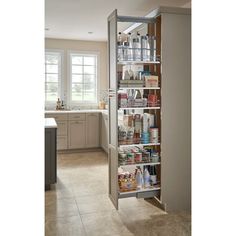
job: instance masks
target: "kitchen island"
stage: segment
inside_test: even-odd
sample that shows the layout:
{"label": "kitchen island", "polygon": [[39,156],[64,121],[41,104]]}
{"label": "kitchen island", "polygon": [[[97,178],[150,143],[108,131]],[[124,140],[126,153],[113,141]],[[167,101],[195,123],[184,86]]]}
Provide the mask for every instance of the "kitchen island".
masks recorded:
{"label": "kitchen island", "polygon": [[54,118],[45,118],[45,190],[50,190],[50,186],[51,184],[55,184],[57,181],[57,133],[57,124]]}

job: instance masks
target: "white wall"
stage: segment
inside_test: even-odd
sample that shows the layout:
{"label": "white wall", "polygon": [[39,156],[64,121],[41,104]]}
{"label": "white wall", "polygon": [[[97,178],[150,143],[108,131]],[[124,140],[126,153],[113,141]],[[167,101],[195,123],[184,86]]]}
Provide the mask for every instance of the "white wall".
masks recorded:
{"label": "white wall", "polygon": [[[64,70],[63,74],[64,80],[64,91],[67,91],[67,87],[68,75],[67,52],[71,50],[78,51],[98,51],[100,54],[100,72],[99,79],[101,81],[98,81],[100,90],[107,90],[108,86],[107,69],[107,42],[84,41],[76,40],[56,39],[46,38],[45,41],[45,49],[59,49],[64,51]],[[99,90],[98,93],[99,95]]]}

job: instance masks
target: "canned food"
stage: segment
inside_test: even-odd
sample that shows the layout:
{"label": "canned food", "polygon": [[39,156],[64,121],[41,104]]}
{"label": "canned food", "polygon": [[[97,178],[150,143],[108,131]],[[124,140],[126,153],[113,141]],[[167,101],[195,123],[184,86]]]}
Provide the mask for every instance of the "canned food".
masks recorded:
{"label": "canned food", "polygon": [[159,161],[159,157],[158,153],[152,153],[151,160],[152,158],[152,162],[158,162]]}
{"label": "canned food", "polygon": [[127,160],[127,154],[125,153],[119,153],[119,161],[120,165],[125,165]]}
{"label": "canned food", "polygon": [[135,156],[135,162],[137,163],[142,162],[142,153],[136,153]]}
{"label": "canned food", "polygon": [[130,163],[134,163],[134,153],[128,153],[127,156],[127,162]]}
{"label": "canned food", "polygon": [[151,143],[155,143],[158,142],[158,128],[151,128],[149,129],[150,133],[150,141]]}

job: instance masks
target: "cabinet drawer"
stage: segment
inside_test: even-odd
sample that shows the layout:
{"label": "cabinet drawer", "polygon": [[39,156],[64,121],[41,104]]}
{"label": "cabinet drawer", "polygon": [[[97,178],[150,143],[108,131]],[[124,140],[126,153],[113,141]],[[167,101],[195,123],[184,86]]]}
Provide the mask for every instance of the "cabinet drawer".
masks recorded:
{"label": "cabinet drawer", "polygon": [[85,120],[86,116],[85,113],[76,113],[74,114],[69,114],[69,118],[68,116],[69,120]]}
{"label": "cabinet drawer", "polygon": [[60,136],[67,136],[67,126],[68,122],[66,121],[57,121],[57,135]]}
{"label": "cabinet drawer", "polygon": [[86,117],[99,117],[100,114],[98,113],[86,113]]}
{"label": "cabinet drawer", "polygon": [[67,149],[67,136],[57,136],[57,150],[63,150]]}
{"label": "cabinet drawer", "polygon": [[56,121],[60,121],[67,120],[68,116],[67,114],[58,114],[52,113],[54,114],[45,114],[45,118],[55,118]]}

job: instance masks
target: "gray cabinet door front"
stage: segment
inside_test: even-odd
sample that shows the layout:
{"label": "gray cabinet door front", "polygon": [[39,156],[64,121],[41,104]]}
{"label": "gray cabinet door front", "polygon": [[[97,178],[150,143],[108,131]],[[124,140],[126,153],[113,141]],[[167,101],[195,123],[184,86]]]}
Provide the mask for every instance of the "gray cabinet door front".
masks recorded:
{"label": "gray cabinet door front", "polygon": [[108,150],[109,166],[109,196],[115,207],[118,209],[118,178],[117,173],[118,169],[118,156],[117,147],[118,143],[117,141],[118,137],[117,132],[117,78],[117,9],[108,17],[108,40],[109,62],[109,116],[108,123],[109,131],[108,140],[108,144],[109,152]]}
{"label": "gray cabinet door front", "polygon": [[45,185],[53,184],[57,182],[57,158],[56,145],[57,147],[56,140],[56,129],[52,128],[53,129],[45,129]]}

